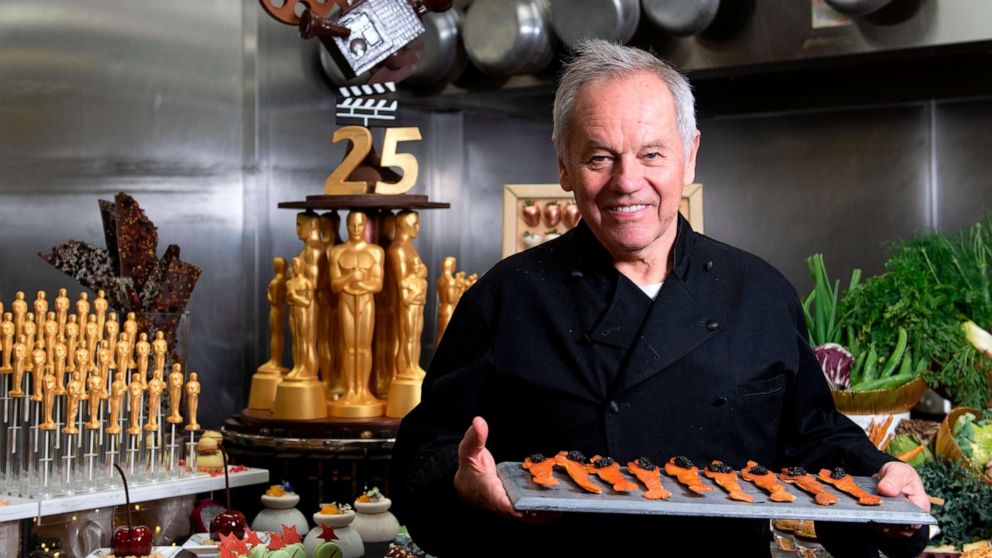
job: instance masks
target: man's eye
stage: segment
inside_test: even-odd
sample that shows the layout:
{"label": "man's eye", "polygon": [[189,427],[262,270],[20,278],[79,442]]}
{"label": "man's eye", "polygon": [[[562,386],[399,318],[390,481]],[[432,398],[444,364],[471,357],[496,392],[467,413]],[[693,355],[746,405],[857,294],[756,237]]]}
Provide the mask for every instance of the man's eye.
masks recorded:
{"label": "man's eye", "polygon": [[605,155],[598,155],[590,158],[589,162],[591,163],[598,164],[604,163],[608,161],[609,161],[610,157]]}
{"label": "man's eye", "polygon": [[644,159],[655,159],[663,157],[660,153],[656,152],[650,152],[643,155]]}

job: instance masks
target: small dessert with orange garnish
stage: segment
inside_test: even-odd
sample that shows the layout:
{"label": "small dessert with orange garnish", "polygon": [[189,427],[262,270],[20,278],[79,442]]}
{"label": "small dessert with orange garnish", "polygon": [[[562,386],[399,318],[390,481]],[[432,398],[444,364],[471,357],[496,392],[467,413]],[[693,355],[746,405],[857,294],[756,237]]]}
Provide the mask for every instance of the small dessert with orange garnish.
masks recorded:
{"label": "small dessert with orange garnish", "polygon": [[625,478],[618,463],[610,457],[602,457],[596,454],[586,466],[587,470],[612,486],[613,490],[617,492],[626,492],[637,490],[637,485]]}
{"label": "small dessert with orange garnish", "polygon": [[555,457],[556,464],[564,468],[572,480],[584,490],[591,493],[600,494],[603,489],[591,479],[586,468],[587,460],[583,453],[577,451],[560,451]]}
{"label": "small dessert with orange garnish", "polygon": [[864,505],[880,505],[882,502],[879,496],[869,494],[859,486],[855,482],[853,477],[845,472],[842,467],[837,467],[830,471],[826,469],[821,469],[818,475],[821,480],[858,499],[859,504]]}
{"label": "small dessert with orange garnish", "polygon": [[641,495],[646,499],[668,499],[672,494],[662,486],[660,472],[660,468],[655,465],[651,460],[645,457],[639,457],[636,461],[632,461],[627,464],[628,469],[648,490]]}
{"label": "small dessert with orange garnish", "polygon": [[816,503],[820,505],[828,505],[835,504],[839,498],[835,495],[828,492],[822,484],[818,482],[814,476],[810,474],[802,467],[798,466],[795,467],[783,468],[780,477],[781,480],[787,483],[794,484],[803,490],[814,495]]}
{"label": "small dessert with orange garnish", "polygon": [[385,497],[380,491],[378,487],[373,487],[372,489],[368,490],[355,499],[355,503],[376,503],[381,501],[385,499]]}
{"label": "small dessert with orange garnish", "polygon": [[774,474],[765,467],[760,465],[753,460],[749,460],[746,467],[741,470],[741,477],[769,493],[769,500],[776,502],[791,502],[795,500],[795,496],[787,491],[784,485],[779,482]]}
{"label": "small dessert with orange garnish", "polygon": [[673,477],[680,483],[694,493],[701,494],[713,490],[713,488],[704,484],[698,473],[698,468],[693,464],[691,460],[684,456],[677,456],[670,459],[664,466],[666,474]]}
{"label": "small dessert with orange garnish", "polygon": [[753,497],[743,491],[739,483],[736,470],[732,467],[718,460],[714,460],[704,469],[704,475],[713,480],[728,493],[728,497],[733,500],[748,502],[753,502]]}
{"label": "small dessert with orange garnish", "polygon": [[525,458],[522,467],[530,472],[533,480],[536,484],[547,487],[555,486],[560,483],[553,475],[553,469],[556,463],[555,459],[548,459],[541,452]]}
{"label": "small dessert with orange garnish", "polygon": [[353,512],[352,505],[345,503],[339,504],[336,501],[329,504],[322,504],[318,513],[321,515],[340,515]]}

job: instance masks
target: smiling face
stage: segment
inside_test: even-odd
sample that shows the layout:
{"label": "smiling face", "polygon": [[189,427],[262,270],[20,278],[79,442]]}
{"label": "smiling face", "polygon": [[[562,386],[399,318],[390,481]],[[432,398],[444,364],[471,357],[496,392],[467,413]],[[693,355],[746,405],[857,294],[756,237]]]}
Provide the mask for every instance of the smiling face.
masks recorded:
{"label": "smiling face", "polygon": [[695,135],[688,157],[678,131],[672,94],[661,79],[646,71],[585,85],[579,90],[571,116],[572,127],[565,160],[559,160],[560,183],[565,190],[574,192],[580,212],[593,233],[617,261],[667,259],[677,231],[677,214],[684,186],[693,182],[699,134]]}

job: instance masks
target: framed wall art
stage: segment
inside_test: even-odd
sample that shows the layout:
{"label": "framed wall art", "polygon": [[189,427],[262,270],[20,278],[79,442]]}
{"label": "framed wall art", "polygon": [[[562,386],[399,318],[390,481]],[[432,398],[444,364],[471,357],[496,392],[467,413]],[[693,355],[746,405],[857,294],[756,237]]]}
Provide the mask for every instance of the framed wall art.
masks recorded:
{"label": "framed wall art", "polygon": [[[509,184],[504,186],[503,199],[503,229],[502,258],[556,237],[576,225],[580,218],[573,194],[562,190],[558,183],[550,184]],[[685,187],[680,205],[680,211],[690,223],[693,230],[703,233],[703,184],[692,184]]]}

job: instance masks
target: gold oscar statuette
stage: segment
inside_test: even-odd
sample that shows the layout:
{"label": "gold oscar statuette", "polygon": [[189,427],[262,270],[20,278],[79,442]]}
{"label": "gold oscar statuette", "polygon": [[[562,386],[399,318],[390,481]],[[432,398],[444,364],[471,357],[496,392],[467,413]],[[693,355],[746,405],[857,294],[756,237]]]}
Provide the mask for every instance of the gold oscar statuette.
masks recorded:
{"label": "gold oscar statuette", "polygon": [[182,423],[183,419],[179,412],[183,386],[185,378],[180,364],[176,363],[172,365],[172,371],[168,377],[169,402],[170,408],[170,414],[166,419],[168,423],[175,424]]}
{"label": "gold oscar statuette", "polygon": [[130,365],[132,359],[130,353],[130,339],[129,334],[125,332],[121,332],[116,348],[116,362],[118,366],[118,369],[127,371]]}
{"label": "gold oscar statuette", "polygon": [[370,377],[372,369],[372,342],[375,314],[374,294],[382,289],[385,254],[383,248],[365,241],[367,218],[364,213],[353,211],[347,217],[348,239],[345,243],[332,247],[329,256],[332,290],[339,295],[339,324],[342,334],[341,366],[345,392],[340,398],[328,404],[331,417],[358,418],[381,416],[385,410],[385,402],[374,397],[370,390]]}
{"label": "gold oscar statuette", "polygon": [[138,342],[136,343],[135,350],[137,358],[137,371],[140,376],[142,386],[146,387],[148,375],[149,359],[152,349],[151,345],[148,341],[148,334],[144,332],[140,333]]}
{"label": "gold oscar statuette", "polygon": [[8,392],[8,396],[18,398],[24,397],[24,392],[22,389],[22,384],[28,352],[24,336],[23,335],[18,338],[18,342],[13,345],[14,375],[12,389]]}
{"label": "gold oscar statuette", "polygon": [[325,398],[332,398],[333,392],[331,387],[332,377],[336,375],[333,366],[333,352],[331,331],[332,325],[330,321],[332,315],[331,304],[333,295],[330,285],[327,251],[331,244],[327,241],[329,236],[332,242],[334,236],[329,229],[332,225],[331,220],[323,216],[317,216],[318,220],[316,234],[305,240],[304,257],[305,263],[316,260],[317,264],[315,290],[316,311],[315,316],[315,344],[318,376],[325,389]]}
{"label": "gold oscar statuette", "polygon": [[72,372],[76,370],[75,361],[75,352],[79,338],[80,330],[76,314],[69,315],[69,320],[65,328],[67,344],[66,347],[67,355],[66,372]]}
{"label": "gold oscar statuette", "polygon": [[148,383],[148,420],[144,426],[144,431],[153,431],[158,430],[158,416],[161,405],[161,400],[165,385],[161,372],[156,370],[152,378]]}
{"label": "gold oscar statuette", "polygon": [[116,312],[110,312],[107,320],[104,325],[104,336],[103,341],[108,342],[109,357],[108,365],[109,369],[116,370],[117,366],[115,360],[115,356],[120,329],[120,325],[118,321]]}
{"label": "gold oscar statuette", "polygon": [[436,285],[438,296],[437,327],[436,340],[436,344],[439,344],[444,332],[457,304],[458,290],[455,280],[455,272],[457,261],[455,257],[449,256],[443,258],[442,263],[442,270]]}
{"label": "gold oscar statuette", "polygon": [[[87,292],[81,292],[76,303],[76,309],[77,321],[81,328],[85,328],[89,322],[90,310],[91,306],[87,296],[89,296]],[[95,316],[94,318],[94,324],[95,322]]]}
{"label": "gold oscar statuette", "polygon": [[129,312],[123,326],[123,333],[127,333],[127,360],[122,365],[120,357],[117,359],[118,366],[128,369],[134,368],[136,366],[134,358],[134,350],[138,336],[138,325],[135,312]]}
{"label": "gold oscar statuette", "polygon": [[[102,340],[99,345],[97,359],[97,367],[94,376],[98,376],[101,378],[109,378],[111,373],[111,358],[112,352],[109,344],[107,340]],[[87,389],[92,384],[88,382],[87,385]]]}
{"label": "gold oscar statuette", "polygon": [[144,392],[143,384],[137,373],[132,375],[131,381],[127,388],[129,399],[129,425],[126,431],[128,434],[135,435],[140,434],[142,430],[140,421]]}
{"label": "gold oscar statuette", "polygon": [[36,324],[41,331],[44,332],[44,327],[48,312],[48,303],[45,291],[37,291],[37,297],[33,303],[34,315],[36,319]]}
{"label": "gold oscar statuette", "polygon": [[[35,349],[37,329],[33,313],[28,312],[24,324],[24,336],[28,356],[33,355]],[[32,361],[28,359],[25,363],[25,370],[32,371]]]}
{"label": "gold oscar statuette", "polygon": [[200,426],[197,422],[198,401],[200,393],[200,384],[198,381],[198,374],[195,372],[191,372],[186,386],[187,398],[188,423],[185,427],[185,431],[196,431],[200,430]]}
{"label": "gold oscar statuette", "polygon": [[32,386],[32,393],[29,399],[32,401],[43,401],[42,387],[45,370],[45,366],[47,362],[47,355],[45,350],[41,348],[36,348],[32,356],[33,365],[31,374]]}
{"label": "gold oscar statuette", "polygon": [[104,379],[98,375],[94,374],[88,378],[88,386],[89,420],[84,425],[86,429],[93,430],[98,430],[101,426],[101,422],[99,418],[100,405],[101,401],[107,397],[104,390]]}
{"label": "gold oscar statuette", "polygon": [[[154,354],[154,372],[164,374],[165,366],[165,360],[168,349],[167,341],[165,340],[163,331],[157,331],[154,339],[152,342],[152,350]],[[143,380],[143,385],[146,385],[147,380]]]}
{"label": "gold oscar statuette", "polygon": [[[287,282],[287,299],[290,306],[290,328],[292,340],[293,367],[278,386],[273,406],[273,416],[280,419],[301,420],[319,419],[327,416],[326,400],[323,386],[316,376],[314,368],[316,351],[314,345],[313,325],[314,299],[314,284],[307,276],[303,259],[294,256],[291,263],[291,275]],[[316,226],[315,218],[312,226]]]}
{"label": "gold oscar statuette", "polygon": [[55,301],[55,305],[59,330],[58,331],[59,335],[66,336],[65,330],[67,323],[69,310],[71,305],[71,301],[67,295],[67,290],[61,287]]}
{"label": "gold oscar statuette", "polygon": [[23,291],[17,291],[15,295],[15,299],[12,304],[12,308],[15,324],[15,339],[19,339],[24,333],[24,324],[28,310],[28,305]]}
{"label": "gold oscar statuette", "polygon": [[125,378],[125,373],[119,369],[111,385],[111,391],[109,399],[109,424],[106,430],[107,434],[119,434],[122,430],[120,423],[122,405],[124,396],[127,392],[128,388]]}
{"label": "gold oscar statuette", "polygon": [[65,395],[66,391],[64,380],[66,369],[66,361],[69,354],[67,345],[60,338],[56,345],[54,353],[55,354],[54,373],[56,380],[56,384],[55,391],[56,395]]}
{"label": "gold oscar statuette", "polygon": [[80,391],[81,396],[85,397],[85,383],[89,372],[92,367],[89,350],[81,346],[75,351],[75,358],[77,364],[75,373],[78,373],[81,382]]}
{"label": "gold oscar statuette", "polygon": [[94,300],[92,304],[93,311],[97,319],[98,331],[103,339],[106,326],[107,310],[108,312],[109,303],[103,290],[98,290],[97,296]]}
{"label": "gold oscar statuette", "polygon": [[419,234],[419,215],[412,211],[403,211],[396,217],[396,237],[389,247],[389,262],[398,280],[394,306],[398,323],[398,349],[394,367],[395,373],[390,388],[386,416],[399,419],[420,402],[422,381],[424,372],[419,365],[420,339],[423,327],[423,318],[427,289],[427,269],[411,241]]}
{"label": "gold oscar statuette", "polygon": [[[101,333],[97,326],[97,319],[94,314],[90,314],[85,327],[86,340],[85,345],[87,352],[87,368],[91,369],[94,362],[97,357],[98,344],[101,339]],[[77,357],[77,366],[78,368],[81,364]]]}
{"label": "gold oscar statuette", "polygon": [[13,372],[12,359],[11,359],[13,350],[15,335],[15,325],[13,321],[12,313],[8,312],[3,314],[3,320],[0,324],[0,335],[2,335],[3,357],[2,365],[0,365],[0,373],[8,374]]}
{"label": "gold oscar statuette", "polygon": [[276,394],[276,389],[283,377],[288,371],[281,362],[285,344],[283,325],[286,317],[286,259],[281,257],[274,257],[273,262],[274,275],[267,288],[267,298],[269,305],[268,327],[270,343],[270,359],[258,367],[252,378],[248,405],[249,409],[262,410],[271,410]]}
{"label": "gold oscar statuette", "polygon": [[56,375],[54,371],[53,367],[50,363],[46,368],[46,372],[43,378],[43,414],[44,418],[43,422],[39,425],[39,429],[44,431],[55,430],[57,426],[53,419],[53,411],[57,387]]}
{"label": "gold oscar statuette", "polygon": [[[399,324],[397,313],[396,299],[399,288],[395,270],[389,258],[388,251],[383,276],[383,289],[375,295],[376,313],[373,340],[373,385],[376,396],[384,399],[388,397],[390,385],[395,374],[395,361],[398,350]],[[396,214],[388,212],[379,219],[381,230],[379,236],[380,244],[387,248],[396,238]]]}
{"label": "gold oscar statuette", "polygon": [[58,334],[58,325],[55,313],[53,312],[48,312],[46,320],[43,325],[47,362],[54,362],[54,348]]}
{"label": "gold oscar statuette", "polygon": [[62,429],[62,433],[69,434],[78,434],[79,432],[76,426],[76,420],[79,409],[79,403],[82,396],[82,388],[79,371],[73,373],[71,379],[67,385],[66,408],[66,426]]}

